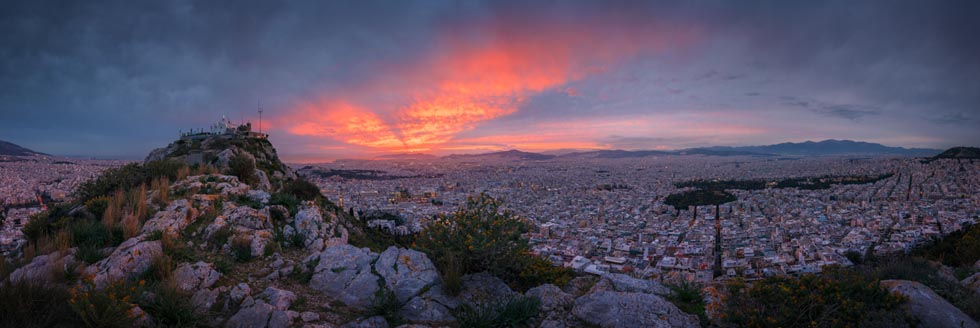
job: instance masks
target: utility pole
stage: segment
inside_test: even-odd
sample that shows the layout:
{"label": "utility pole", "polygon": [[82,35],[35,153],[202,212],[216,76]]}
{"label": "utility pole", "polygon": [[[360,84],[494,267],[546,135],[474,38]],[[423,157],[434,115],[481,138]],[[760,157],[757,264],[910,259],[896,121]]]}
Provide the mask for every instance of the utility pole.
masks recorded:
{"label": "utility pole", "polygon": [[261,108],[260,104],[257,101],[257,105],[259,116],[259,132],[262,133],[262,115],[263,111]]}

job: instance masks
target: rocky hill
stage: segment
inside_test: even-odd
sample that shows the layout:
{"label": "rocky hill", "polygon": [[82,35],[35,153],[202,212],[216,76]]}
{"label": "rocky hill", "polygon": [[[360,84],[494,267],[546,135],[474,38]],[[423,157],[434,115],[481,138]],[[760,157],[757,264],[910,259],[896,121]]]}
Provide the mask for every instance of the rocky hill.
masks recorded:
{"label": "rocky hill", "polygon": [[980,148],[972,147],[953,147],[933,157],[933,159],[980,159]]}
{"label": "rocky hill", "polygon": [[195,140],[181,139],[173,142],[167,146],[153,150],[145,159],[145,163],[167,159],[175,159],[192,166],[197,165],[209,165],[223,170],[229,169],[236,157],[240,158],[253,164],[255,171],[255,176],[261,189],[268,190],[281,185],[284,181],[297,178],[295,173],[278,158],[277,151],[267,138],[236,138],[219,135]]}

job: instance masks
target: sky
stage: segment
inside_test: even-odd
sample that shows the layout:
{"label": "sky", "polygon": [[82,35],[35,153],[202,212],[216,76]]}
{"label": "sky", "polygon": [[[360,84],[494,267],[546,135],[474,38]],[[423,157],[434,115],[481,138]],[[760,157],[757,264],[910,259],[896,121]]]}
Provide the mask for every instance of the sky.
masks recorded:
{"label": "sky", "polygon": [[862,140],[893,146],[939,148],[980,143],[980,1],[454,1],[177,1],[12,1],[0,13],[0,139],[55,155],[137,158],[176,139],[180,131],[204,128],[224,117],[259,125],[258,108],[263,110],[261,125],[286,161],[314,161],[409,152],[436,154],[475,153],[500,150],[551,151],[565,149],[676,149],[706,146],[756,145],[826,139]]}

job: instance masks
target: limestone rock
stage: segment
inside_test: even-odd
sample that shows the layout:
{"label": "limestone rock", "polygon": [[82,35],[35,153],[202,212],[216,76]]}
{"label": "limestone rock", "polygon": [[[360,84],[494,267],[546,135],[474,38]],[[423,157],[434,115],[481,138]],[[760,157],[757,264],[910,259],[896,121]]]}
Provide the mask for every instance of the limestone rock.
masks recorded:
{"label": "limestone rock", "polygon": [[324,249],[317,257],[319,262],[315,268],[310,284],[312,288],[322,292],[326,295],[354,308],[365,309],[369,307],[378,289],[378,277],[371,272],[371,265],[378,256],[367,248],[359,248],[349,245],[339,245]]}
{"label": "limestone rock", "polygon": [[574,302],[574,298],[570,295],[566,293],[556,286],[551,284],[547,284],[529,289],[525,294],[525,296],[538,298],[541,302],[541,312],[548,312],[561,311],[567,308]]}
{"label": "limestone rock", "polygon": [[71,248],[65,255],[58,252],[54,252],[50,254],[35,257],[31,262],[23,266],[12,272],[9,276],[10,281],[50,281],[53,274],[64,272],[68,270],[74,270],[79,263],[73,255],[77,252],[77,248]]}
{"label": "limestone rock", "polygon": [[977,323],[964,313],[941,297],[928,287],[917,282],[902,280],[885,280],[880,283],[890,290],[908,297],[908,302],[904,305],[908,313],[913,316],[918,318],[921,322],[931,326],[940,327],[954,327],[975,328],[980,327]]}
{"label": "limestone rock", "polygon": [[208,289],[206,288],[198,290],[193,294],[191,298],[191,302],[199,313],[205,313],[214,306],[217,300],[219,293],[218,289]]}
{"label": "limestone rock", "polygon": [[183,263],[176,268],[173,273],[173,280],[176,284],[178,289],[187,292],[209,288],[216,283],[221,276],[219,272],[215,270],[212,264],[201,261],[193,264],[189,263]]}
{"label": "limestone rock", "polygon": [[572,312],[575,317],[588,323],[606,328],[617,327],[625,328],[668,327],[700,327],[698,318],[683,312],[671,303],[656,295],[651,294],[608,291],[590,293],[576,299]]}
{"label": "limestone rock", "polygon": [[590,276],[583,276],[575,277],[562,287],[563,291],[573,296],[580,296],[588,292],[597,282],[597,278],[594,276],[588,275]]}
{"label": "limestone rock", "polygon": [[434,264],[429,260],[425,254],[418,251],[391,246],[381,253],[375,265],[375,271],[384,279],[386,287],[394,293],[398,302],[404,303],[416,296],[424,289],[433,285],[439,281],[440,276]]}
{"label": "limestone rock", "polygon": [[643,279],[634,278],[624,274],[604,274],[600,280],[592,287],[591,292],[602,291],[608,291],[629,292],[651,294],[665,296],[669,294],[670,290],[656,281]]}
{"label": "limestone rock", "polygon": [[160,231],[172,235],[177,235],[188,225],[196,219],[196,211],[192,209],[190,202],[186,199],[179,199],[170,203],[165,209],[158,212],[150,219],[145,222],[142,229],[142,233],[150,233],[156,231]]}
{"label": "limestone rock", "polygon": [[975,291],[979,294],[980,294],[980,273],[977,273],[973,275],[964,279],[961,283],[968,288]]}
{"label": "limestone rock", "polygon": [[288,310],[293,301],[295,301],[297,297],[293,292],[272,287],[267,287],[264,291],[256,296],[258,297],[267,300],[270,305],[280,310]]}
{"label": "limestone rock", "polygon": [[481,272],[481,273],[466,275],[462,277],[462,286],[458,297],[463,302],[470,306],[475,307],[491,302],[509,299],[517,295],[506,283],[487,272]]}
{"label": "limestone rock", "polygon": [[360,321],[352,322],[342,325],[341,328],[390,328],[387,322],[382,316],[375,316]]}
{"label": "limestone rock", "polygon": [[151,265],[154,258],[163,255],[162,245],[160,241],[144,241],[139,237],[134,237],[124,242],[120,245],[106,258],[91,265],[86,268],[86,274],[93,276],[96,288],[103,288],[111,281],[134,278],[145,272]]}
{"label": "limestone rock", "polygon": [[247,297],[251,295],[251,289],[249,285],[245,283],[240,283],[233,287],[229,293],[229,299],[235,304],[240,304]]}
{"label": "limestone rock", "polygon": [[403,306],[399,313],[404,320],[415,323],[442,324],[453,322],[456,320],[447,307],[434,300],[421,297],[414,297]]}
{"label": "limestone rock", "polygon": [[230,318],[226,324],[227,327],[236,328],[283,328],[288,327],[292,324],[290,316],[284,311],[276,309],[275,307],[261,300],[257,300],[250,306],[241,308],[237,313]]}

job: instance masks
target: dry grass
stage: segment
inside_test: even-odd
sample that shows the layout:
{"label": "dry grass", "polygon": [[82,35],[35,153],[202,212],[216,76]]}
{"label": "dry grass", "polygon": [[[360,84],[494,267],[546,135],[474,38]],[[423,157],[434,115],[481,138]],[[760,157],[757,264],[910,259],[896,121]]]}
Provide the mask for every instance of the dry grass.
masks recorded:
{"label": "dry grass", "polygon": [[185,165],[180,168],[177,172],[176,176],[176,180],[179,181],[184,179],[188,176],[189,176],[191,172],[189,167]]}
{"label": "dry grass", "polygon": [[125,199],[125,196],[122,190],[117,190],[110,198],[102,219],[103,224],[107,227],[113,227],[122,219],[123,213],[123,207]]}
{"label": "dry grass", "polygon": [[170,182],[167,177],[160,177],[154,180],[151,184],[151,190],[156,191],[156,195],[155,200],[157,204],[163,206],[170,202],[169,196]]}
{"label": "dry grass", "polygon": [[122,224],[124,239],[128,239],[137,236],[140,232],[141,228],[141,224],[140,219],[137,215],[133,213],[128,213],[123,219],[121,224]]}

